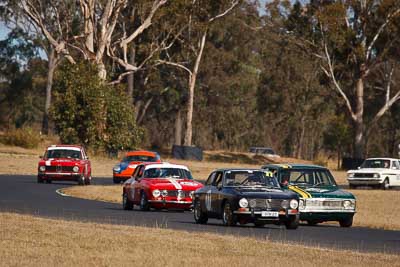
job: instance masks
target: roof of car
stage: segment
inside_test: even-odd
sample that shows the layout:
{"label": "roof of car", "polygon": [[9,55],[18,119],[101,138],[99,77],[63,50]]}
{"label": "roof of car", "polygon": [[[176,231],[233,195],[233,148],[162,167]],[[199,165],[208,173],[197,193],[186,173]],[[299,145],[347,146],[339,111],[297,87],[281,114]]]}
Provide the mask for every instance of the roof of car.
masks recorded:
{"label": "roof of car", "polygon": [[47,150],[58,149],[70,149],[77,150],[77,149],[79,150],[83,147],[79,145],[67,145],[59,144],[57,145],[51,145],[47,147]]}
{"label": "roof of car", "polygon": [[310,164],[289,163],[286,164],[268,164],[263,166],[263,168],[268,167],[273,167],[283,169],[325,169],[327,168],[322,166]]}
{"label": "roof of car", "polygon": [[214,171],[220,171],[224,172],[229,171],[262,171],[261,169],[251,168],[220,168],[222,169],[217,169]]}
{"label": "roof of car", "polygon": [[390,158],[380,157],[377,157],[373,158],[368,158],[365,160],[398,160],[400,159],[394,158]]}
{"label": "roof of car", "polygon": [[157,152],[148,151],[142,150],[138,151],[130,151],[126,153],[126,156],[140,155],[151,156],[156,156],[157,154]]}
{"label": "roof of car", "polygon": [[144,168],[148,169],[155,168],[173,168],[184,169],[188,170],[190,169],[186,166],[185,165],[173,164],[166,162],[157,163],[151,162],[153,163],[141,163],[147,167]]}

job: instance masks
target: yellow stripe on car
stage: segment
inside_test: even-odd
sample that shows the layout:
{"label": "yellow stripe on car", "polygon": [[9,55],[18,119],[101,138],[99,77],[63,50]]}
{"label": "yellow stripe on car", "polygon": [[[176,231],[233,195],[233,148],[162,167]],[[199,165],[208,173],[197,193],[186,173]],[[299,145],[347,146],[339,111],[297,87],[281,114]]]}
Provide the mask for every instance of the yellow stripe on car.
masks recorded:
{"label": "yellow stripe on car", "polygon": [[306,198],[310,198],[312,197],[311,194],[310,194],[304,190],[296,186],[289,186],[288,188],[293,191],[299,194],[300,194],[301,197],[305,199]]}

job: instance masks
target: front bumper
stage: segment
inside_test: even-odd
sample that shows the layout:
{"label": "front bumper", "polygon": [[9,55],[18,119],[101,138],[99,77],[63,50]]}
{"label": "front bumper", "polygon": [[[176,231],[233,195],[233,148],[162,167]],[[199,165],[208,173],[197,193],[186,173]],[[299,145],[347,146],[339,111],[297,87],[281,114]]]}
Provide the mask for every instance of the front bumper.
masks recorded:
{"label": "front bumper", "polygon": [[379,178],[349,178],[347,179],[350,185],[378,185],[383,183],[383,179]]}
{"label": "front bumper", "polygon": [[82,175],[81,173],[73,173],[67,172],[69,173],[50,172],[45,172],[47,173],[39,173],[37,177],[43,180],[59,180],[76,181],[80,179],[81,179]]}
{"label": "front bumper", "polygon": [[193,204],[192,200],[168,200],[164,199],[160,200],[156,200],[152,199],[154,200],[148,200],[148,201],[152,207],[160,209],[181,209],[188,210],[192,208],[193,208]]}
{"label": "front bumper", "polygon": [[[241,209],[232,212],[240,219],[246,219],[252,221],[258,220],[265,221],[285,221],[291,216],[298,216],[299,214],[298,209],[278,210],[269,211],[265,210],[239,210]],[[276,216],[263,216],[264,211],[265,212],[271,212],[276,214]]]}
{"label": "front bumper", "polygon": [[328,211],[324,212],[318,211],[314,212],[308,211],[306,212],[300,212],[300,220],[307,221],[309,220],[314,221],[324,222],[325,221],[338,221],[349,218],[354,216],[356,212],[355,211],[351,212],[347,211]]}

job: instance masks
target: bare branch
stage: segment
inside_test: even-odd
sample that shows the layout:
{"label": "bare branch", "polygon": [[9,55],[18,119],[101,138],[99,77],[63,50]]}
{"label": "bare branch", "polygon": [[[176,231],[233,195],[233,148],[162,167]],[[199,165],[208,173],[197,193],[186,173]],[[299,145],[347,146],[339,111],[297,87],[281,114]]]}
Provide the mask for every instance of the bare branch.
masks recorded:
{"label": "bare branch", "polygon": [[209,20],[208,22],[210,23],[226,15],[237,5],[238,5],[239,1],[237,0],[233,1],[232,0],[231,6],[227,9],[221,13],[215,16],[210,19]]}

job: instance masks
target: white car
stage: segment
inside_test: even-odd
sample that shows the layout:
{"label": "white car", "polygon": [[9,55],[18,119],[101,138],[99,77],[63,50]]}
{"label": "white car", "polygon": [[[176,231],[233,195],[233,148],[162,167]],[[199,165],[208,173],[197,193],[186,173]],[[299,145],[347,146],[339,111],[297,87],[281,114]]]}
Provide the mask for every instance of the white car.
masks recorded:
{"label": "white car", "polygon": [[393,186],[400,186],[400,163],[399,159],[391,158],[367,158],[357,170],[349,170],[347,173],[347,179],[349,183],[349,188],[355,188],[358,186],[362,186],[366,185],[379,187],[385,190]]}

